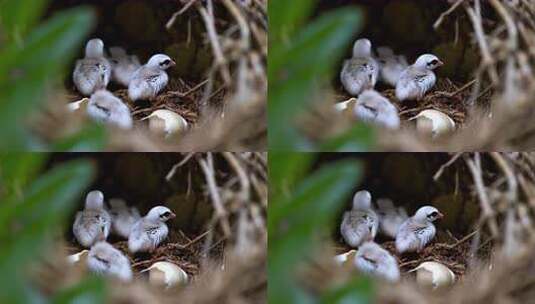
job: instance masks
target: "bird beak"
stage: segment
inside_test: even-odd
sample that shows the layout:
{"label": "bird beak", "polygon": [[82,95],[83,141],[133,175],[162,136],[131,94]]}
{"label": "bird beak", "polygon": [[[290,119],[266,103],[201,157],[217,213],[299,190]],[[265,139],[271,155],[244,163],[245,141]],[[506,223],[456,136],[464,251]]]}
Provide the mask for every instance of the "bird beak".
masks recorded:
{"label": "bird beak", "polygon": [[438,215],[437,219],[438,218],[440,219],[444,217],[444,215],[443,214],[439,212]]}
{"label": "bird beak", "polygon": [[177,216],[173,213],[172,212],[169,218],[172,219],[176,217]]}
{"label": "bird beak", "polygon": [[172,60],[171,61],[170,66],[176,66],[176,62]]}
{"label": "bird beak", "polygon": [[437,64],[437,66],[442,66],[445,64],[443,62],[439,60]]}

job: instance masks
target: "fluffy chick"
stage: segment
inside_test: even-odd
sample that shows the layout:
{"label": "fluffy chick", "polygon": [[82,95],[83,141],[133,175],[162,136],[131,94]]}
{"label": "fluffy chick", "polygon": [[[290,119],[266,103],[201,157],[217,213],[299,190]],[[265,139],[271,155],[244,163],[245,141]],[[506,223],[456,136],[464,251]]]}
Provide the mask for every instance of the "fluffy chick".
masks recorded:
{"label": "fluffy chick", "polygon": [[134,253],[139,252],[153,252],[161,242],[167,238],[168,232],[168,228],[165,222],[170,219],[174,218],[175,214],[169,209],[163,206],[158,206],[151,209],[147,215],[136,222],[132,228],[131,232],[128,239],[128,245],[130,252]]}
{"label": "fluffy chick", "polygon": [[374,90],[364,90],[359,96],[355,104],[353,111],[356,118],[366,123],[374,124],[378,126],[390,129],[398,129],[400,125],[400,120],[397,108],[386,98],[376,91]]}
{"label": "fluffy chick", "polygon": [[128,207],[125,201],[121,199],[110,199],[109,203],[111,208],[110,209],[110,214],[112,218],[112,232],[121,237],[128,239],[133,226],[141,217],[137,208],[133,207]]}
{"label": "fluffy chick", "polygon": [[131,79],[136,71],[141,67],[138,57],[134,55],[128,55],[124,49],[120,47],[112,47],[109,49],[111,57],[110,61],[112,66],[112,80],[121,85],[128,87]]}
{"label": "fluffy chick", "polygon": [[396,85],[396,96],[400,101],[409,100],[420,100],[425,94],[428,91],[435,85],[436,79],[435,73],[432,71],[436,68],[443,65],[443,62],[438,59],[435,55],[429,54],[424,54],[419,57],[414,64],[408,67],[402,72]]}
{"label": "fluffy chick", "polygon": [[97,274],[107,276],[113,277],[125,282],[131,281],[133,277],[130,261],[128,259],[122,252],[114,248],[113,246],[106,242],[98,242],[90,249],[87,261],[87,265],[89,270]]}
{"label": "fluffy chick", "polygon": [[366,242],[361,245],[358,250],[355,257],[354,264],[357,269],[363,273],[391,282],[397,282],[400,278],[400,272],[398,264],[395,258],[386,250],[379,245],[373,242]]}
{"label": "fluffy chick", "polygon": [[73,81],[79,92],[86,96],[89,96],[98,90],[105,89],[110,81],[112,66],[105,57],[104,50],[104,42],[100,39],[93,39],[87,42],[85,52],[85,58],[77,60],[73,74]]}
{"label": "fluffy chick", "polygon": [[395,208],[392,201],[389,199],[378,199],[377,201],[378,211],[377,211],[380,220],[379,231],[383,234],[390,237],[395,239],[399,228],[408,218],[406,210],[402,207]]}
{"label": "fluffy chick", "polygon": [[86,197],[85,210],[77,212],[75,220],[73,224],[73,233],[78,242],[85,247],[90,247],[97,242],[106,240],[109,234],[111,226],[111,217],[104,207],[104,194],[100,191],[96,190],[88,193]]}
{"label": "fluffy chick", "polygon": [[92,95],[87,106],[87,115],[97,122],[113,125],[123,129],[130,129],[133,125],[133,121],[130,110],[126,104],[120,99],[115,96],[110,92],[106,90],[99,90]]}
{"label": "fluffy chick", "polygon": [[373,89],[377,81],[379,70],[379,65],[372,55],[371,42],[367,39],[358,39],[354,44],[352,58],[345,60],[340,75],[341,82],[347,92],[354,96],[358,96],[364,89]]}
{"label": "fluffy chick", "polygon": [[377,233],[379,223],[377,214],[376,214],[371,205],[371,195],[368,191],[365,190],[359,191],[354,195],[352,210],[344,212],[343,219],[340,228],[341,234],[345,242],[352,247],[357,247],[366,241],[372,241]]}
{"label": "fluffy chick", "polygon": [[396,249],[399,253],[410,252],[419,252],[435,237],[436,229],[433,223],[436,219],[444,217],[435,207],[429,206],[425,206],[418,209],[414,216],[409,218],[400,226],[396,235],[395,246],[396,244]]}
{"label": "fluffy chick", "polygon": [[168,56],[163,54],[158,54],[151,57],[147,64],[137,70],[132,77],[128,87],[128,92],[129,96],[133,101],[140,100],[149,100],[157,96],[157,94],[168,84],[168,76],[165,70],[177,64]]}
{"label": "fluffy chick", "polygon": [[378,57],[380,65],[380,80],[389,85],[395,87],[398,80],[401,74],[408,66],[407,62],[406,57],[401,55],[397,56],[394,54],[393,50],[387,47],[379,47],[377,49]]}

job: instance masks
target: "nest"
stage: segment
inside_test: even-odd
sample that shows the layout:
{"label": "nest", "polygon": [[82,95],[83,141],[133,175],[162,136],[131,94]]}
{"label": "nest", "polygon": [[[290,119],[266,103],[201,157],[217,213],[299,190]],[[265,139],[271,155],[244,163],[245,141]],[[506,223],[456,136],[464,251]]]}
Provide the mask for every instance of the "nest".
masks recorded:
{"label": "nest", "polygon": [[[321,2],[321,10],[352,4],[360,4],[368,14],[368,24],[359,37],[369,37],[375,46],[384,45],[392,46],[397,52],[406,55],[411,63],[420,54],[432,52],[445,59],[447,65],[437,70],[438,83],[422,100],[399,103],[390,89],[378,85],[376,89],[391,100],[399,110],[403,126],[397,131],[379,130],[376,150],[425,151],[512,150],[528,150],[533,147],[533,93],[535,89],[535,77],[533,70],[535,39],[535,3],[531,1],[480,0],[434,1],[431,7],[427,1],[351,1]],[[342,118],[333,111],[332,104],[349,98],[337,80],[333,80],[333,92],[328,92],[320,99],[330,101],[320,105],[322,114],[317,124],[330,127],[321,128],[307,120],[301,125],[304,131],[311,139],[324,140],[345,132],[355,121],[348,117]],[[413,122],[408,120],[424,109],[435,109],[447,114],[456,122],[456,132],[438,139],[433,139],[417,134]]]}
{"label": "nest", "polygon": [[[160,185],[148,200],[141,193],[139,200],[127,201],[140,209],[143,214],[155,204],[147,202],[158,200],[162,192],[172,195],[164,204],[177,213],[177,218],[169,223],[169,236],[154,252],[133,254],[129,252],[126,240],[110,236],[107,241],[129,258],[134,272],[134,283],[124,284],[110,280],[106,281],[110,286],[109,303],[176,303],[177,299],[189,303],[234,303],[238,302],[266,303],[267,279],[265,274],[267,245],[267,235],[265,223],[267,203],[266,154],[259,153],[225,154],[208,154],[185,154],[176,162],[177,155],[165,154],[163,162],[160,155],[147,155],[146,162],[158,164],[166,163],[175,156],[175,166],[156,166],[156,175],[159,181],[164,181],[170,185]],[[77,283],[85,275],[79,268],[65,266],[65,255],[83,251],[71,234],[67,232],[65,251],[54,249],[45,263],[37,268],[34,279],[40,288],[48,294],[54,294],[57,290]],[[165,290],[147,283],[147,274],[140,272],[159,260],[179,265],[189,276],[189,284]],[[111,187],[105,177],[99,178],[95,184],[103,189],[112,188],[110,197],[130,190],[119,189],[124,183],[123,179],[132,181],[130,177],[116,177]],[[102,167],[108,167],[119,159],[118,156],[96,156]],[[144,176],[147,188],[152,184],[150,172]],[[79,156],[67,155],[54,159],[56,161]],[[181,214],[189,214],[192,207],[195,215],[181,218]],[[195,198],[187,200],[188,195]]]}
{"label": "nest", "polygon": [[[187,151],[226,150],[265,150],[267,143],[266,107],[267,81],[265,70],[267,62],[267,1],[246,2],[231,0],[212,3],[212,1],[177,1],[173,3],[166,1],[147,3],[132,0],[121,3],[98,2],[92,3],[98,11],[101,19],[94,36],[103,38],[105,43],[122,45],[131,53],[138,55],[143,63],[154,53],[166,53],[176,58],[178,65],[175,70],[169,69],[170,83],[154,100],[147,102],[133,102],[128,98],[127,89],[112,84],[107,88],[127,104],[133,114],[135,128],[127,132],[109,128],[110,140],[105,149],[121,151]],[[36,119],[33,129],[48,141],[53,141],[77,132],[86,124],[84,119],[66,112],[64,104],[83,99],[68,79],[65,91],[53,97],[48,110]],[[147,121],[141,121],[152,112],[160,109],[165,109],[177,113],[186,119],[190,127],[188,131],[166,139],[148,131]],[[85,1],[55,2],[48,13],[76,4],[83,4]],[[141,29],[139,23],[130,19],[147,17],[146,24]]]}
{"label": "nest", "polygon": [[[375,240],[396,257],[401,268],[402,278],[400,282],[393,284],[377,281],[375,303],[533,303],[535,276],[535,264],[532,258],[535,253],[534,225],[535,203],[535,180],[533,172],[535,161],[534,153],[459,153],[437,165],[437,160],[442,159],[443,154],[416,156],[424,165],[426,178],[437,184],[435,189],[423,197],[443,196],[443,192],[452,192],[466,200],[462,204],[448,196],[444,199],[431,198],[431,204],[446,212],[446,218],[461,214],[471,214],[474,207],[477,212],[471,216],[458,218],[470,222],[466,228],[457,221],[450,221],[450,228],[446,229],[447,223],[439,223],[435,240],[420,253],[397,255],[392,241],[379,238]],[[335,243],[327,242],[322,254],[312,263],[307,263],[300,280],[314,294],[320,294],[330,287],[339,286],[358,274],[351,268],[335,267],[332,258],[334,254],[345,252],[349,249],[341,240],[339,234],[334,234]],[[407,272],[425,261],[434,261],[444,264],[456,274],[457,280],[451,287],[435,291],[416,285],[413,273]],[[396,180],[384,178],[379,183],[385,188],[392,188],[391,193],[404,191],[384,184]],[[407,186],[407,194],[412,191],[421,192],[421,186]],[[379,176],[392,173],[371,173],[366,179],[375,179]],[[371,187],[373,193],[374,182],[368,182],[363,187]],[[377,156],[375,161],[385,161],[385,156]],[[406,208],[416,209],[418,205],[408,204]],[[393,200],[399,199],[405,196],[401,194]]]}

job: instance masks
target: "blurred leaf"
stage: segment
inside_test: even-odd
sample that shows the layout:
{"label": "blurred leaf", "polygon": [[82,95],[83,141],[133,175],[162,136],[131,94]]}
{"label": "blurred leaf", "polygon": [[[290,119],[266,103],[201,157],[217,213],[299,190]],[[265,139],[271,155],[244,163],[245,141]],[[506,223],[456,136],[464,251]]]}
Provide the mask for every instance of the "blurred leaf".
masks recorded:
{"label": "blurred leaf", "polygon": [[361,25],[361,15],[359,10],[345,7],[325,14],[306,27],[295,38],[289,48],[275,46],[270,49],[268,70],[269,84],[269,107],[268,112],[270,149],[277,150],[310,150],[311,148],[302,135],[297,132],[294,125],[298,115],[311,104],[313,94],[317,85],[316,81],[326,79],[332,71],[334,63],[339,60],[345,48]]}
{"label": "blurred leaf", "polygon": [[99,277],[93,276],[88,278],[74,286],[65,290],[61,291],[56,295],[52,301],[53,304],[82,304],[105,303],[105,296],[106,292],[105,285],[105,281]]}
{"label": "blurred leaf", "polygon": [[53,150],[58,151],[73,152],[96,151],[101,151],[104,147],[107,139],[106,135],[106,130],[103,125],[97,124],[87,124],[83,129],[76,133],[68,137],[63,138],[54,144]]}
{"label": "blurred leaf", "polygon": [[360,175],[360,169],[356,161],[338,161],[322,167],[300,183],[291,197],[285,200],[270,202],[268,221],[269,244],[268,249],[268,261],[269,301],[273,303],[283,303],[285,299],[298,297],[299,291],[291,287],[295,285],[293,275],[296,267],[303,258],[311,253],[314,248],[314,237],[316,233],[329,228],[332,221],[357,181]]}
{"label": "blurred leaf", "polygon": [[370,279],[363,277],[358,277],[347,283],[342,286],[337,287],[326,292],[322,297],[320,303],[325,304],[366,304],[372,302],[373,287]]}
{"label": "blurred leaf", "polygon": [[269,192],[269,196],[271,199],[276,201],[278,195],[288,195],[293,189],[296,184],[307,170],[312,159],[312,154],[305,153],[277,152],[270,152],[268,156],[269,160],[269,179],[270,183]]}
{"label": "blurred leaf", "polygon": [[270,30],[269,37],[272,41],[280,42],[285,40],[292,36],[294,32],[298,27],[309,15],[314,5],[316,4],[317,0],[294,0],[290,1],[284,0],[271,0],[269,3],[269,26]]}
{"label": "blurred leaf", "polygon": [[22,39],[30,28],[34,25],[40,16],[45,6],[49,2],[46,0],[0,0],[0,23],[4,28],[8,35],[9,43],[16,43],[20,46]]}
{"label": "blurred leaf", "polygon": [[322,151],[343,152],[354,152],[369,151],[371,147],[374,143],[375,136],[374,129],[364,124],[357,124],[342,134],[329,140],[323,144],[321,149]]}
{"label": "blurred leaf", "polygon": [[1,193],[5,195],[17,195],[19,199],[22,195],[22,190],[30,180],[32,180],[40,169],[45,159],[45,154],[35,153],[10,153],[2,152],[0,155],[0,181],[6,189],[7,193]]}
{"label": "blurred leaf", "polygon": [[[49,234],[56,229],[75,206],[73,202],[88,185],[93,175],[93,168],[88,161],[72,161],[56,167],[40,177],[28,186],[23,200],[17,204],[0,204],[0,239],[2,246],[0,253],[0,268],[5,273],[21,272],[25,267],[26,263],[38,252],[48,239]],[[0,286],[7,285],[6,280],[10,280],[10,276],[0,276]],[[5,290],[0,289],[0,304],[5,296]]]}
{"label": "blurred leaf", "polygon": [[2,140],[0,144],[0,150],[22,150],[28,147],[29,143],[23,125],[29,112],[35,109],[46,100],[43,93],[48,81],[51,77],[59,77],[59,72],[71,58],[73,52],[80,44],[91,28],[94,18],[90,10],[86,8],[75,8],[57,14],[44,24],[35,29],[27,38],[22,49],[12,44],[0,52],[0,136]]}

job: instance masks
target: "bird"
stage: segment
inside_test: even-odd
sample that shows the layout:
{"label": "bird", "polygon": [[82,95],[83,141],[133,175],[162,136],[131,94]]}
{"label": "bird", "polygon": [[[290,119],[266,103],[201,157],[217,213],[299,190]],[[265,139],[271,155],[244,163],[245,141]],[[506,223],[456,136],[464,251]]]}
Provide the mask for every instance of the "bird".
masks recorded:
{"label": "bird", "polygon": [[436,219],[442,218],[443,214],[438,211],[435,207],[429,206],[425,206],[418,209],[414,216],[411,217],[404,221],[402,225],[400,226],[396,235],[395,243],[396,249],[400,254],[406,252],[419,252],[435,237],[436,229],[433,223]]}
{"label": "bird", "polygon": [[137,208],[133,207],[128,207],[125,201],[121,199],[110,199],[109,203],[111,208],[110,209],[110,214],[112,218],[112,231],[113,233],[126,239],[128,239],[133,226],[141,217]]}
{"label": "bird", "polygon": [[371,205],[371,194],[365,190],[357,192],[354,196],[352,210],[344,212],[343,219],[340,227],[341,235],[347,244],[352,247],[357,247],[364,242],[373,240],[377,232],[379,223],[377,214],[376,214]]}
{"label": "bird", "polygon": [[168,232],[168,228],[165,222],[170,219],[174,218],[175,214],[169,209],[163,206],[156,206],[150,210],[146,216],[138,220],[133,226],[128,239],[128,247],[131,253],[142,252],[153,252],[160,243],[167,238]]}
{"label": "bird", "polygon": [[126,104],[120,99],[107,90],[99,90],[92,94],[86,109],[87,115],[97,122],[113,125],[122,129],[131,129],[133,126],[133,119],[130,110]]}
{"label": "bird", "polygon": [[425,54],[420,56],[419,56],[415,63],[409,66],[402,72],[396,85],[395,91],[397,99],[401,101],[408,100],[420,100],[425,94],[428,91],[435,85],[436,79],[435,73],[432,71],[436,68],[445,64],[434,55],[430,54]]}
{"label": "bird", "polygon": [[358,249],[354,259],[354,265],[360,272],[383,279],[387,281],[394,282],[399,281],[400,277],[400,270],[397,261],[390,253],[375,242],[365,242]]}
{"label": "bird", "polygon": [[104,204],[104,196],[102,192],[98,190],[95,190],[88,193],[86,197],[85,206],[84,210],[77,212],[73,226],[73,233],[78,242],[83,246],[88,248],[98,241],[106,240],[109,234],[111,226],[111,218],[109,214],[105,209]]}
{"label": "bird", "polygon": [[169,78],[165,70],[177,64],[168,56],[164,54],[158,54],[151,57],[147,64],[139,68],[133,75],[128,87],[128,94],[131,100],[135,101],[140,100],[149,100],[157,96],[157,95],[167,84]]}
{"label": "bird", "polygon": [[380,65],[380,73],[379,77],[381,81],[393,87],[395,87],[398,80],[401,74],[408,66],[405,56],[401,55],[396,56],[391,48],[382,46],[377,48],[378,58]]}
{"label": "bird", "polygon": [[340,75],[341,82],[346,91],[353,96],[358,96],[364,89],[373,89],[377,81],[379,70],[379,64],[376,59],[373,58],[370,40],[363,38],[357,40],[354,44],[352,58],[345,60]]}
{"label": "bird", "polygon": [[402,207],[396,208],[391,200],[382,198],[377,200],[377,212],[379,216],[379,231],[383,234],[394,239],[396,238],[396,235],[399,228],[408,217],[406,210]]}
{"label": "bird", "polygon": [[131,79],[134,74],[141,66],[140,62],[137,56],[133,55],[128,55],[124,49],[120,47],[110,47],[109,51],[111,55],[110,61],[112,66],[112,80],[121,85],[128,87]]}
{"label": "bird", "polygon": [[104,52],[104,42],[100,39],[92,39],[87,42],[85,52],[85,58],[77,60],[73,74],[73,81],[78,91],[85,96],[89,96],[98,90],[105,89],[107,86],[110,80],[112,68],[110,63],[106,58]]}
{"label": "bird", "polygon": [[353,113],[357,119],[365,123],[375,124],[375,125],[389,129],[398,129],[400,125],[400,120],[397,108],[386,98],[376,91],[374,90],[364,90],[358,97],[353,109]]}
{"label": "bird", "polygon": [[133,275],[129,259],[120,251],[107,242],[103,241],[97,243],[91,247],[87,260],[87,266],[90,271],[97,274],[116,278],[124,282],[128,282],[133,279]]}

